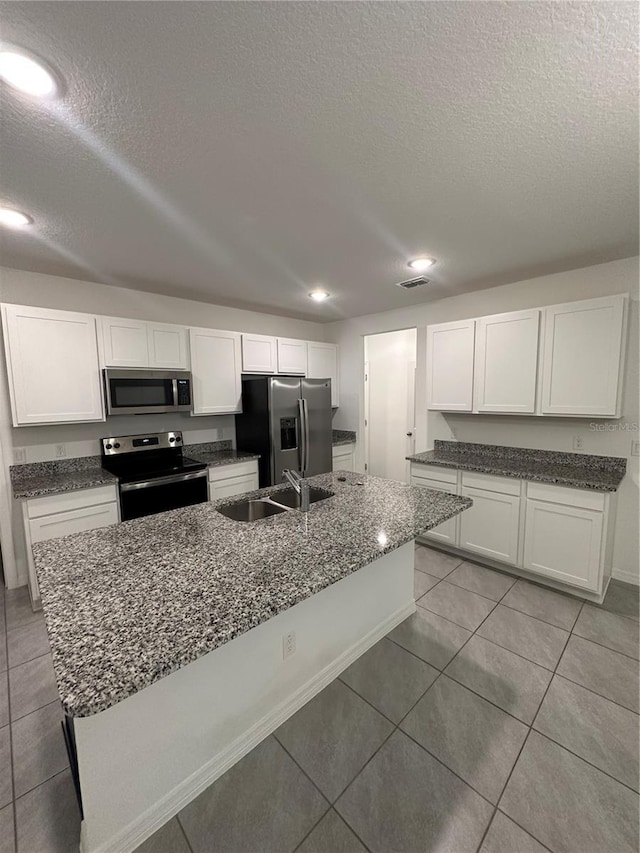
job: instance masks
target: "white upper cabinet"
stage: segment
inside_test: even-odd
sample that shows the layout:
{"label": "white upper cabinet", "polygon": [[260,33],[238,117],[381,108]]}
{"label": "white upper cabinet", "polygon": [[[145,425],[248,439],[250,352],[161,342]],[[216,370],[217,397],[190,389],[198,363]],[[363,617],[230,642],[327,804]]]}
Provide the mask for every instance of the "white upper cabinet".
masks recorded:
{"label": "white upper cabinet", "polygon": [[471,319],[436,325],[427,327],[427,409],[447,411],[472,411],[473,401],[474,349],[475,320]]}
{"label": "white upper cabinet", "polygon": [[338,348],[336,344],[315,342],[309,341],[307,345],[307,377],[321,379],[329,378],[331,382],[331,401],[332,407],[337,407],[339,403],[338,355]]}
{"label": "white upper cabinet", "polygon": [[306,375],[307,371],[307,341],[282,338],[277,338],[277,365],[278,373],[285,373]]}
{"label": "white upper cabinet", "polygon": [[542,390],[541,413],[560,415],[620,416],[621,386],[626,300],[626,296],[611,296],[545,308],[542,372]]}
{"label": "white upper cabinet", "polygon": [[621,406],[627,301],[625,294],[477,318],[427,327],[427,408],[432,410],[584,417],[620,417]]}
{"label": "white upper cabinet", "polygon": [[239,333],[206,329],[193,328],[189,330],[193,392],[193,415],[214,415],[241,412],[241,337]]}
{"label": "white upper cabinet", "polygon": [[112,367],[188,369],[188,357],[186,328],[179,326],[119,318],[101,317],[101,322],[104,362],[105,366]]}
{"label": "white upper cabinet", "polygon": [[149,367],[147,327],[147,322],[120,318],[100,317],[105,366],[132,367]]}
{"label": "white upper cabinet", "polygon": [[18,425],[97,421],[104,421],[104,411],[98,349],[96,318],[90,315],[71,312],[3,304],[2,315],[13,424]]}
{"label": "white upper cabinet", "polygon": [[242,334],[242,368],[243,372],[263,373],[277,373],[277,349],[275,337],[259,335]]}
{"label": "white upper cabinet", "polygon": [[187,343],[187,330],[183,327],[165,324],[158,324],[148,323],[147,328],[149,367],[158,368],[188,369],[189,365]]}
{"label": "white upper cabinet", "polygon": [[534,309],[479,318],[476,323],[474,378],[474,412],[534,413],[535,409],[540,313],[540,309]]}

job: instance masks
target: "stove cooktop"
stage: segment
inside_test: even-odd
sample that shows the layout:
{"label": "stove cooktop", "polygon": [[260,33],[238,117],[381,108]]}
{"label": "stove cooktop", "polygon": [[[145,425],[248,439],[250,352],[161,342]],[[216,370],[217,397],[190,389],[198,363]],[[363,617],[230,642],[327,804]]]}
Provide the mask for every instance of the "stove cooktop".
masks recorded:
{"label": "stove cooktop", "polygon": [[123,483],[166,477],[206,469],[206,463],[197,461],[182,455],[182,434],[178,431],[168,433],[150,434],[106,438],[102,440],[102,467],[116,476]]}

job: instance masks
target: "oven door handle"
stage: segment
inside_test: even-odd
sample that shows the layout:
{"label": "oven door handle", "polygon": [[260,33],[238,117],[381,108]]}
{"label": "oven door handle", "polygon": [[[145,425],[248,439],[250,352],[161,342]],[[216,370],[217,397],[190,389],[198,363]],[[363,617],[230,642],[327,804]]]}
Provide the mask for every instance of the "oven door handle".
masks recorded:
{"label": "oven door handle", "polygon": [[175,484],[207,476],[207,469],[178,475],[171,475],[150,480],[137,481],[120,484],[120,491],[125,492],[155,487],[158,486]]}

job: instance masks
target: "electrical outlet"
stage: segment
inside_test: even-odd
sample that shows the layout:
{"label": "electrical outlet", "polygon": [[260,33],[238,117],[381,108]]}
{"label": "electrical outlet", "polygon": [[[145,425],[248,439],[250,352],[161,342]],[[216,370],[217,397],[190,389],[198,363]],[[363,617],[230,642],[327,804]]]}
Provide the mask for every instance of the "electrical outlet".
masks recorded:
{"label": "electrical outlet", "polygon": [[65,458],[66,456],[66,445],[64,444],[57,444],[56,447],[56,458]]}
{"label": "electrical outlet", "polygon": [[584,447],[584,440],[582,436],[577,435],[573,437],[573,450],[582,450]]}
{"label": "electrical outlet", "polygon": [[283,659],[286,659],[290,657],[295,653],[296,649],[296,635],[294,631],[291,631],[283,636]]}
{"label": "electrical outlet", "polygon": [[26,448],[22,447],[15,447],[13,451],[13,456],[14,464],[23,464],[27,462],[26,455]]}
{"label": "electrical outlet", "polygon": [[636,440],[633,440],[631,444],[631,455],[634,456],[640,456],[640,441]]}

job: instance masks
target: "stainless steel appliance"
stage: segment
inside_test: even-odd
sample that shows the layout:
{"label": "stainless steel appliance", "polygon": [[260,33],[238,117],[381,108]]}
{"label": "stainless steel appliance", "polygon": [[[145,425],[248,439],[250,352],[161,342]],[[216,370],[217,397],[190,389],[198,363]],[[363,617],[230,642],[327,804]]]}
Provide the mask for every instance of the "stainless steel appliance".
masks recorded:
{"label": "stainless steel appliance", "polygon": [[192,399],[191,394],[191,375],[190,371],[168,370],[158,370],[104,369],[104,380],[107,415],[166,413],[176,411],[190,411]]}
{"label": "stainless steel appliance", "polygon": [[207,465],[183,456],[181,431],[173,432],[102,438],[102,467],[118,477],[121,517],[123,521],[168,510],[208,501]]}
{"label": "stainless steel appliance", "polygon": [[331,383],[329,379],[311,379],[289,376],[245,376],[242,380],[242,414],[236,415],[236,437],[238,450],[260,453],[259,468],[260,487],[282,483],[284,469],[296,470],[304,477],[332,471]]}

